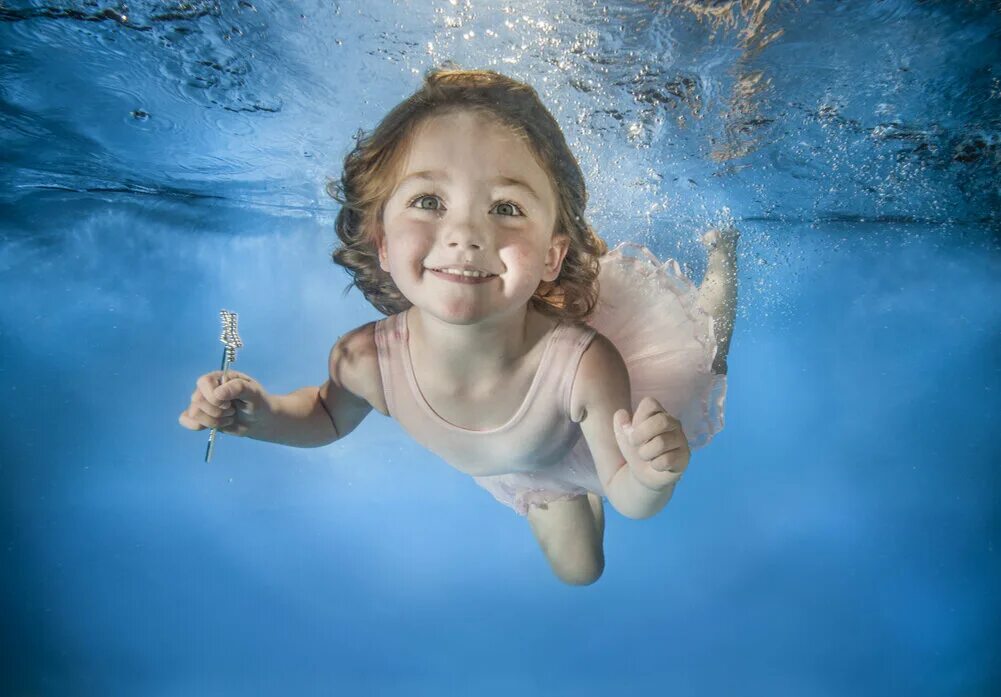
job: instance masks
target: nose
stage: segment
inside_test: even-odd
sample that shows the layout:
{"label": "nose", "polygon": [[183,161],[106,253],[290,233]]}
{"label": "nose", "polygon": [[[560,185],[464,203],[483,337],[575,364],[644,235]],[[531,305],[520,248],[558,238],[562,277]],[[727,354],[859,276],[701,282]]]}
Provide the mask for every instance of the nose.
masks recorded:
{"label": "nose", "polygon": [[484,225],[474,220],[472,213],[468,213],[457,215],[453,215],[453,219],[446,222],[443,231],[443,240],[449,248],[482,250],[486,245],[487,241]]}

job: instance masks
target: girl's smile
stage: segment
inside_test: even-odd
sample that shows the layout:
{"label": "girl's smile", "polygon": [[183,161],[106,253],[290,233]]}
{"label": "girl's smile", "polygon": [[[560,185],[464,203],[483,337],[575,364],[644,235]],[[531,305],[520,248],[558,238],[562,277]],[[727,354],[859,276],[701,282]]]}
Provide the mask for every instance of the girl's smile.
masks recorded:
{"label": "girl's smile", "polygon": [[496,278],[496,275],[482,276],[466,275],[456,272],[446,272],[433,269],[429,269],[432,274],[446,281],[463,284],[481,284],[489,282]]}

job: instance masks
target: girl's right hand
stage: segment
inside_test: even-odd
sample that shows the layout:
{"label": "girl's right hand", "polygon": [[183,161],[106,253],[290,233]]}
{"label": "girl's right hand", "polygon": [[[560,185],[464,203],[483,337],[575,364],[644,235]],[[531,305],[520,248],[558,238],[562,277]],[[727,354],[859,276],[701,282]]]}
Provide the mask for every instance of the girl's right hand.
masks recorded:
{"label": "girl's right hand", "polygon": [[218,370],[199,376],[189,406],[179,417],[179,422],[183,427],[193,430],[215,428],[224,433],[243,436],[270,417],[271,411],[269,396],[261,384],[248,375],[231,369],[228,373],[227,382],[219,384],[224,371]]}

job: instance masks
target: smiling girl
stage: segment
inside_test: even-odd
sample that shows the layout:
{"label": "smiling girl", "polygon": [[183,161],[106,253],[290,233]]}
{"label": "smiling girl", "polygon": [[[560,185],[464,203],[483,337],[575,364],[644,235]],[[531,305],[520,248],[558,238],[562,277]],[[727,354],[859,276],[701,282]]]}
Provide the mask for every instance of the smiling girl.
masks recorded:
{"label": "smiling girl", "polygon": [[230,370],[231,379],[220,386],[221,370],[201,376],[180,424],[194,430],[216,427],[226,433],[302,447],[316,447],[348,436],[373,409],[396,420],[418,442],[525,517],[557,577],[570,584],[589,584],[603,571],[603,498],[627,518],[649,518],[665,506],[689,463],[690,449],[706,444],[723,425],[726,361],[736,302],[736,230],[712,230],[703,237],[710,260],[701,288],[696,288],[670,259],[662,264],[643,246],[622,244],[611,252],[585,221],[586,191],[583,177],[558,125],[531,87],[490,71],[432,70],[419,91],[395,107],[347,156],[341,180],[330,191],[343,204],[335,225],[342,244],[333,254],[368,300],[387,317],[347,332],[331,349],[326,383],[272,396],[251,376]]}

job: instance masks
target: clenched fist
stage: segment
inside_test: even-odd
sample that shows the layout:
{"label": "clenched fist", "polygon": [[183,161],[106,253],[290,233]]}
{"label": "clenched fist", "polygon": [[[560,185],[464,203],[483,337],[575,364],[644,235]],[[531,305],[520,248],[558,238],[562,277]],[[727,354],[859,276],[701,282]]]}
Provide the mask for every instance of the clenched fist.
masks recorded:
{"label": "clenched fist", "polygon": [[199,376],[189,406],[180,415],[178,421],[183,427],[193,430],[216,428],[222,432],[243,437],[258,424],[270,418],[271,412],[269,395],[259,382],[243,372],[229,370],[226,383],[219,384],[224,371],[218,370]]}

